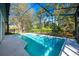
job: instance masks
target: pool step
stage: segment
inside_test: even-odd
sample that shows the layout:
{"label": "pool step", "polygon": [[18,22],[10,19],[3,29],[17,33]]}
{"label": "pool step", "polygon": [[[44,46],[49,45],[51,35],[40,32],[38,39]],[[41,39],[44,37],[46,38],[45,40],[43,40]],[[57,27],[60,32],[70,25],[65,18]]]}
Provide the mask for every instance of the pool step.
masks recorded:
{"label": "pool step", "polygon": [[79,55],[75,49],[72,49],[72,47],[69,47],[66,45],[63,52],[62,51],[62,56],[79,56]]}
{"label": "pool step", "polygon": [[63,51],[61,56],[70,56],[64,51]]}
{"label": "pool step", "polygon": [[77,55],[79,55],[78,50],[72,47],[73,46],[67,46],[66,44],[66,48],[67,48]]}

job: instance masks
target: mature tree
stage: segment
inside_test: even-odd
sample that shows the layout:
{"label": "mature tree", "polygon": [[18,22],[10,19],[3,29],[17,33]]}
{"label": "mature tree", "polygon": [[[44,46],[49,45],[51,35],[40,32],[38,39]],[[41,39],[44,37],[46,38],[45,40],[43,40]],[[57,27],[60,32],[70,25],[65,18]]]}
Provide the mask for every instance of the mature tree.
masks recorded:
{"label": "mature tree", "polygon": [[[30,28],[31,30],[32,25],[31,27],[32,22],[32,18],[34,10],[32,9],[31,9],[28,11],[27,11],[29,7],[28,8],[28,4],[24,4],[23,2],[23,4],[22,3],[18,4],[12,4],[11,7],[10,11],[11,11],[10,15],[12,15],[12,12],[14,17],[13,18],[17,17],[16,18],[16,21],[15,22],[19,30],[19,32],[26,32],[27,30],[27,33]],[[25,12],[26,11],[28,12]]]}
{"label": "mature tree", "polygon": [[[55,21],[57,21],[55,22],[59,24],[55,26],[51,29],[53,30],[55,29],[53,28],[58,29],[59,26],[63,31],[61,32],[65,31],[66,33],[67,31],[72,33],[75,29],[74,30],[75,26],[75,22],[74,15],[76,8],[76,6],[79,4],[68,4],[70,3],[66,4],[68,3],[64,4],[62,3],[56,4],[58,3],[54,4],[50,3],[52,4],[45,4],[45,6],[43,6],[40,4],[39,6],[43,8],[41,10],[40,8],[39,14],[42,15],[46,13],[47,11],[48,15],[49,16],[53,16],[51,17],[55,16],[56,17]],[[52,27],[54,25],[53,23]],[[52,11],[51,12],[51,10],[52,10]],[[41,11],[43,12],[40,12]],[[55,32],[56,32],[56,31],[55,30]]]}

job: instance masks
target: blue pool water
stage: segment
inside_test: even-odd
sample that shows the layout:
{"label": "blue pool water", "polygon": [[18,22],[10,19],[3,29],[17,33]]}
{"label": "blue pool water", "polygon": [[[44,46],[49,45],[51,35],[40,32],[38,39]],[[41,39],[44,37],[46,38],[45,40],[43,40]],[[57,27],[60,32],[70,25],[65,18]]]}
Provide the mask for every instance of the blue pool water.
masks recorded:
{"label": "blue pool water", "polygon": [[64,47],[65,39],[66,38],[53,37],[54,36],[51,37],[39,35],[29,34],[25,34],[27,35],[22,35],[22,39],[26,41],[27,44],[24,49],[32,56],[56,56],[61,55],[61,53]]}

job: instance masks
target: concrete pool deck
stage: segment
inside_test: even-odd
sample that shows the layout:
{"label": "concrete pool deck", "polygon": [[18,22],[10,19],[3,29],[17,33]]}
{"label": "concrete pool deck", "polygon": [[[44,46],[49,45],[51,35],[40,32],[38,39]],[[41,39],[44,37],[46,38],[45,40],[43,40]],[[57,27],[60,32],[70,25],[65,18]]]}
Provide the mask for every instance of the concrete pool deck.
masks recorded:
{"label": "concrete pool deck", "polygon": [[0,47],[0,56],[25,56],[28,55],[26,56],[30,55],[24,50],[24,48],[26,44],[27,43],[16,36],[18,35],[6,35],[3,41],[1,42]]}
{"label": "concrete pool deck", "polygon": [[[6,35],[2,42],[0,44],[0,56],[29,56],[29,53],[28,52],[24,50],[25,45],[26,47],[26,42],[23,40],[17,37],[19,36],[16,35]],[[65,46],[64,51],[63,51],[61,56],[79,56],[79,46],[76,42],[75,40],[70,40],[68,39]]]}

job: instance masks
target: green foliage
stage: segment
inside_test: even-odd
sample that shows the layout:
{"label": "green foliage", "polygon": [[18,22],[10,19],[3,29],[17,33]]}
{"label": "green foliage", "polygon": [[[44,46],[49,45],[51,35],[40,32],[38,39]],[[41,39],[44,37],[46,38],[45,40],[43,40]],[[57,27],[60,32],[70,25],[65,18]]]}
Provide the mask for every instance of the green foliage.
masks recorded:
{"label": "green foliage", "polygon": [[33,32],[37,32],[46,33],[51,33],[52,29],[47,28],[44,28],[40,29],[32,29]]}
{"label": "green foliage", "polygon": [[57,26],[54,22],[52,25],[52,33],[55,34],[59,34],[63,32],[64,31],[60,28],[62,27]]}

